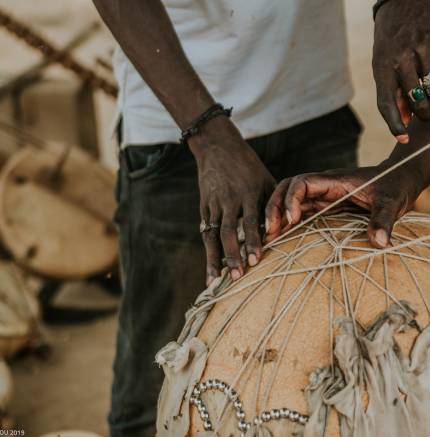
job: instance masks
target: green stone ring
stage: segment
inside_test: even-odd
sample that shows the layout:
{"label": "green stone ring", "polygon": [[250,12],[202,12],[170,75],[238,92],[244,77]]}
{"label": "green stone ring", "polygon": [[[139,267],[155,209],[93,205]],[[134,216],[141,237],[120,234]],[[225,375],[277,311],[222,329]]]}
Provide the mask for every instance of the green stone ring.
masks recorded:
{"label": "green stone ring", "polygon": [[426,93],[422,86],[418,86],[409,91],[409,96],[413,102],[418,102],[424,100],[426,97]]}

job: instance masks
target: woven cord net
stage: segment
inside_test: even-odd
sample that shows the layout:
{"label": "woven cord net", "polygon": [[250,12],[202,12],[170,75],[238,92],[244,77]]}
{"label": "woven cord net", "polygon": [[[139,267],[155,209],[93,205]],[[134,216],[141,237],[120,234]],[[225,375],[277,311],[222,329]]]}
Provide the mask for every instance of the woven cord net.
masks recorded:
{"label": "woven cord net", "polygon": [[[402,219],[393,232],[391,246],[383,250],[370,248],[366,238],[367,216],[342,214],[337,216],[320,217],[297,231],[267,247],[264,260],[239,281],[232,284],[226,275],[212,290],[206,291],[187,316],[187,322],[178,343],[182,348],[190,339],[203,341],[205,351],[199,354],[200,368],[185,385],[185,392],[202,380],[217,378],[227,381],[243,398],[248,421],[273,408],[292,407],[311,414],[307,427],[295,424],[288,435],[324,435],[310,432],[325,430],[327,410],[334,397],[340,398],[337,406],[343,413],[341,425],[344,429],[341,435],[367,436],[376,435],[380,413],[389,420],[386,404],[366,411],[366,401],[358,401],[375,393],[375,387],[368,387],[370,370],[365,363],[357,367],[353,378],[348,379],[347,364],[343,363],[347,346],[348,353],[360,346],[373,356],[368,362],[379,362],[374,343],[382,327],[393,327],[379,342],[384,345],[391,366],[399,366],[398,379],[409,380],[411,364],[406,358],[418,334],[416,326],[426,326],[430,319],[430,308],[427,290],[430,280],[424,273],[430,261],[430,217],[419,214],[409,214]],[[231,430],[232,421],[227,397],[219,397],[212,404],[212,418],[216,428],[209,435],[222,435]],[[160,402],[160,419],[166,411],[162,401],[175,399],[175,381],[170,387],[165,386]],[[332,392],[313,412],[311,406],[322,383],[326,385],[324,392]],[[409,331],[399,341],[405,354],[396,360],[392,356],[397,346],[394,336],[398,330]],[[250,430],[251,435],[278,435],[270,423]],[[393,421],[402,432],[413,432],[404,423],[411,423],[409,409],[405,406],[404,420],[400,425]],[[169,361],[162,351],[157,358],[169,374]],[[402,388],[413,400],[417,394],[404,381]],[[296,394],[307,386],[307,403]],[[308,321],[319,316],[319,332],[315,332],[315,324]],[[356,393],[353,404],[347,395],[348,391]],[[174,432],[160,435],[181,435],[172,422]],[[389,393],[401,392],[396,382]],[[299,362],[299,369],[292,369],[294,359]],[[415,308],[421,311],[416,325],[416,319]],[[330,435],[339,435],[338,426]],[[241,351],[235,360],[235,349]],[[414,411],[421,410],[414,404]],[[303,338],[302,331],[309,332]],[[349,359],[359,356],[352,354]]]}

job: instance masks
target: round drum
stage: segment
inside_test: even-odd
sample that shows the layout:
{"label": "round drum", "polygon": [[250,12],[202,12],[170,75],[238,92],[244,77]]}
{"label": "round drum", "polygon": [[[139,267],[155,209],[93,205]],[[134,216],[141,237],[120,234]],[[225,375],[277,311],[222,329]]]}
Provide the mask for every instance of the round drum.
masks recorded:
{"label": "round drum", "polygon": [[429,325],[430,303],[430,216],[411,212],[396,223],[390,247],[381,251],[370,247],[366,237],[367,216],[345,214],[320,218],[292,232],[267,246],[262,261],[237,282],[232,283],[226,272],[202,294],[186,316],[186,324],[178,341],[170,343],[157,354],[157,362],[163,366],[166,377],[160,397],[157,424],[158,436],[251,436],[310,437],[331,436],[384,437],[425,436],[430,428],[430,331]]}
{"label": "round drum", "polygon": [[114,175],[103,167],[96,161],[78,148],[72,148],[67,154],[63,148],[38,149],[27,147],[15,154],[2,170],[0,181],[0,231],[3,242],[19,264],[35,273],[48,277],[63,279],[84,278],[107,270],[115,264],[117,257],[117,237],[111,221],[115,205],[113,193]]}

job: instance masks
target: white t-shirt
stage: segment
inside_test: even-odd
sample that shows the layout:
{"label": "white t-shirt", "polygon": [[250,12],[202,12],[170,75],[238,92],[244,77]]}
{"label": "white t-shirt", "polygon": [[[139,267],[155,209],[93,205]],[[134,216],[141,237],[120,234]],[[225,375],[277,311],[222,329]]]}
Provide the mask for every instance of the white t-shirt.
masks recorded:
{"label": "white t-shirt", "polygon": [[[283,129],[328,113],[346,104],[353,97],[348,64],[343,0],[163,0],[166,8],[189,60],[215,100],[227,107],[233,106],[233,120],[245,138],[256,137]],[[114,60],[115,73],[119,84],[119,111],[123,119],[123,145],[145,145],[178,141],[180,132],[172,118],[145,83],[122,51],[118,47]]]}

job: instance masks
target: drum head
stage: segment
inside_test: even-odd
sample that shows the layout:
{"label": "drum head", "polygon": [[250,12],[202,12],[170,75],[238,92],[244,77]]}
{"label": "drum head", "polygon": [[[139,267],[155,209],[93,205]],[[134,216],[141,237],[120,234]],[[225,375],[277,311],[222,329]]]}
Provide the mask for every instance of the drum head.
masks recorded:
{"label": "drum head", "polygon": [[71,149],[61,167],[59,164],[65,156],[63,147],[54,147],[44,150],[26,147],[13,156],[3,169],[0,178],[0,232],[4,243],[17,262],[25,268],[43,276],[64,279],[83,278],[109,269],[117,261],[117,237],[111,221],[115,205],[113,193],[114,175],[88,155],[76,148]]}

